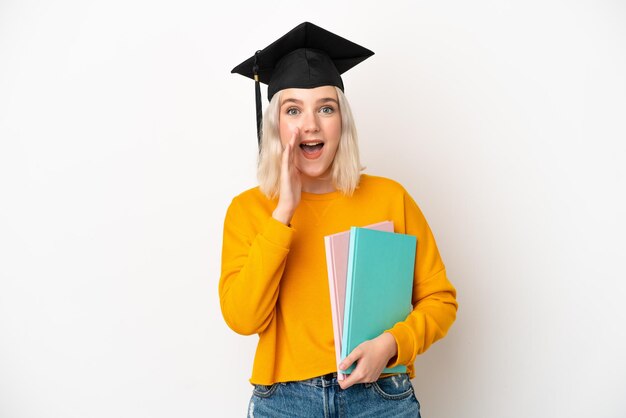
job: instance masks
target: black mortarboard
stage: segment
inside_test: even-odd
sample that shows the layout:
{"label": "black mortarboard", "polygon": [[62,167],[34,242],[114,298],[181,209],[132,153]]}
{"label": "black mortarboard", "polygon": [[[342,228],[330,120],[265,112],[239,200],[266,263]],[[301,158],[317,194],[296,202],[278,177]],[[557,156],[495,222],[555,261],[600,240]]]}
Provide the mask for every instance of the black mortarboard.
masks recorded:
{"label": "black mortarboard", "polygon": [[257,119],[257,136],[260,144],[261,107],[260,82],[268,84],[268,101],[272,98],[275,93],[286,88],[312,88],[328,85],[336,86],[343,90],[344,86],[340,75],[374,54],[373,52],[311,23],[305,21],[265,48],[256,52],[253,56],[234,68],[231,72],[240,74],[255,80],[255,88]]}

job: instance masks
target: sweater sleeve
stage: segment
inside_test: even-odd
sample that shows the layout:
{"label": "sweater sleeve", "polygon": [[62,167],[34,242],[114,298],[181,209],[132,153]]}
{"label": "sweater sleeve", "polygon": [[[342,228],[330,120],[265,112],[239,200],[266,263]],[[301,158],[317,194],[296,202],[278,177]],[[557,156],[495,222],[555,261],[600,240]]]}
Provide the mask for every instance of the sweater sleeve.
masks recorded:
{"label": "sweater sleeve", "polygon": [[397,345],[397,355],[389,361],[387,367],[413,364],[417,355],[423,353],[436,341],[444,337],[455,319],[458,306],[456,299],[456,290],[447,278],[445,267],[442,261],[433,235],[421,211],[409,194],[404,192],[404,201],[405,233],[417,236],[417,244],[412,298],[413,310],[404,321],[396,323],[389,331],[395,338]]}
{"label": "sweater sleeve", "polygon": [[254,231],[245,218],[250,215],[245,213],[235,198],[229,207],[224,222],[221,277],[219,283],[219,292],[221,311],[227,325],[237,333],[247,335],[262,332],[269,324],[274,316],[280,282],[293,236],[294,230],[268,215],[258,232]]}

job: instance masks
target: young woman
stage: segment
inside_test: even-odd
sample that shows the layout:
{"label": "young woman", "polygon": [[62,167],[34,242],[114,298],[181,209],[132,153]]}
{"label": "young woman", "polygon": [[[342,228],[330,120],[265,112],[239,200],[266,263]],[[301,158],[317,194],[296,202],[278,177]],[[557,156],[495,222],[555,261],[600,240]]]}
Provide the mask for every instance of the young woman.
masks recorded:
{"label": "young woman", "polygon": [[[243,335],[259,334],[259,340],[250,381],[254,386],[249,406],[249,416],[260,417],[366,417],[419,417],[419,406],[410,381],[414,376],[414,358],[444,336],[455,319],[457,310],[456,291],[448,280],[433,235],[420,209],[404,188],[392,179],[361,174],[356,130],[340,74],[374,53],[314,25],[305,22],[233,70],[267,84],[270,102],[263,119],[258,172],[259,186],[241,193],[232,200],[225,218],[219,294],[223,316],[229,327]],[[393,220],[395,232],[417,236],[417,245],[412,300],[414,308],[407,318],[373,339],[363,342],[342,361],[341,370],[357,365],[344,381],[338,381],[324,243],[324,236],[348,230],[352,226],[370,225],[384,220]],[[405,365],[407,374],[381,374],[384,368]]]}

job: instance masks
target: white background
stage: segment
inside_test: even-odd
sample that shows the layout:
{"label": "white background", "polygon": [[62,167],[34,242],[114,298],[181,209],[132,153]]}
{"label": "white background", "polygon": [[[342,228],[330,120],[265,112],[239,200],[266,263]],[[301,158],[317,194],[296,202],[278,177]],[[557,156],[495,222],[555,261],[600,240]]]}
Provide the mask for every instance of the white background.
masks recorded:
{"label": "white background", "polygon": [[447,337],[417,359],[414,385],[426,418],[623,417],[626,409],[625,223],[626,5],[620,1],[576,0],[396,2],[363,1],[321,2],[258,1],[253,3],[194,1],[0,1],[0,418],[78,417],[244,417],[251,392],[249,379],[257,336],[237,336],[222,320],[217,293],[223,216],[232,197],[255,184],[256,155],[253,82],[229,71],[236,65],[306,19],[376,51],[375,55],[343,76],[356,119],[366,172],[397,179],[410,191],[430,221],[460,303],[458,318]]}

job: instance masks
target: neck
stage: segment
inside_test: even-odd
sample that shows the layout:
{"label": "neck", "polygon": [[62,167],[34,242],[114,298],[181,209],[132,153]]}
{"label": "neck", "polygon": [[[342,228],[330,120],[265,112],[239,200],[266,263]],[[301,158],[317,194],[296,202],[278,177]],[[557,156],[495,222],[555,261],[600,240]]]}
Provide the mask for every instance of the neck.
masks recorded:
{"label": "neck", "polygon": [[336,191],[332,181],[330,178],[312,178],[304,176],[301,177],[302,185],[302,191],[307,193],[320,194],[328,193]]}

